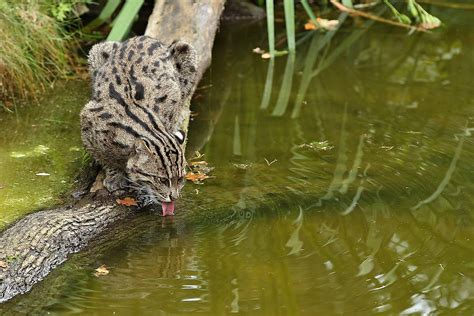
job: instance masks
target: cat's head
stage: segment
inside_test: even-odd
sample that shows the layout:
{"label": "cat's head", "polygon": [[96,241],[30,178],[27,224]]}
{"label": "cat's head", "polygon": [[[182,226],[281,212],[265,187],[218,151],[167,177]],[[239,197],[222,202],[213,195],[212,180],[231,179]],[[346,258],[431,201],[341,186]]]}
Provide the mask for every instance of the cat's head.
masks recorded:
{"label": "cat's head", "polygon": [[185,182],[185,169],[186,163],[182,147],[184,140],[184,134],[180,131],[173,135],[167,133],[161,134],[164,136],[160,141],[142,138],[137,140],[134,145],[134,149],[128,160],[126,167],[127,174],[133,188],[138,194],[140,200],[143,205],[163,203],[172,203],[180,197],[180,194]]}

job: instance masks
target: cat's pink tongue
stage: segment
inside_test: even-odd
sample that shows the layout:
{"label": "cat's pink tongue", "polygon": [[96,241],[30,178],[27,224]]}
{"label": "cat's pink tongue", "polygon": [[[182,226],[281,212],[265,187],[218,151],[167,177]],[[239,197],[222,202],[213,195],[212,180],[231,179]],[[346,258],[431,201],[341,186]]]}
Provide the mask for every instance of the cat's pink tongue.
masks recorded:
{"label": "cat's pink tongue", "polygon": [[170,201],[172,202],[162,202],[162,216],[173,215],[174,215],[174,201]]}

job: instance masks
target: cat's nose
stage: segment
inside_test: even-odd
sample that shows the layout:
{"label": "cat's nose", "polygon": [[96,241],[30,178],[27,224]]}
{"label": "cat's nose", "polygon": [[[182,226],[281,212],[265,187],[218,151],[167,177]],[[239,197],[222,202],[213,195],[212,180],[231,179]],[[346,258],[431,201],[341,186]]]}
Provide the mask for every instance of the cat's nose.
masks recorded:
{"label": "cat's nose", "polygon": [[173,200],[177,200],[179,197],[179,192],[177,191],[172,191],[169,196],[170,199]]}

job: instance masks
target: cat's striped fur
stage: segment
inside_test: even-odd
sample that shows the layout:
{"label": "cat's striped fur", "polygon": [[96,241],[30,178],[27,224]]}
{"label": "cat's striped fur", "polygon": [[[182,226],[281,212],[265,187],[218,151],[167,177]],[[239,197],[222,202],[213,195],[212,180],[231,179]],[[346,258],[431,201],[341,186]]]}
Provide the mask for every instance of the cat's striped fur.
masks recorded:
{"label": "cat's striped fur", "polygon": [[182,146],[184,135],[179,129],[183,121],[189,113],[187,105],[196,79],[196,53],[190,45],[179,41],[166,45],[150,37],[141,36],[132,38],[124,42],[105,42],[94,46],[89,53],[89,68],[92,78],[92,100],[86,104],[81,113],[81,131],[84,144],[89,153],[104,167],[106,174],[104,185],[108,190],[119,194],[128,189],[133,189],[143,204],[174,201],[179,197],[184,181],[186,163]]}

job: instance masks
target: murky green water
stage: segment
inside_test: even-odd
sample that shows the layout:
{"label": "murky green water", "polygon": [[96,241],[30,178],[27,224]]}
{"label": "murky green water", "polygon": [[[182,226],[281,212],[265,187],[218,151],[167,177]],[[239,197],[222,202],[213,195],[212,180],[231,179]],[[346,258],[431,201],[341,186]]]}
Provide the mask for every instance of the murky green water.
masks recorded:
{"label": "murky green water", "polygon": [[79,125],[78,112],[88,97],[88,84],[83,82],[69,82],[66,84],[58,83],[53,91],[47,93],[38,104],[19,107],[15,114],[0,111],[0,127],[2,131],[0,135],[0,229],[29,212],[36,209],[46,207],[58,202],[58,194],[70,186],[72,177],[80,165],[80,160],[82,156],[82,146],[78,129]]}
{"label": "murky green water", "polygon": [[[319,35],[307,38],[294,58],[280,57],[273,66],[250,52],[253,47],[265,45],[264,33],[259,25],[223,27],[216,44],[212,69],[197,93],[189,153],[198,149],[215,169],[202,186],[188,183],[176,217],[164,220],[154,213],[144,213],[115,229],[87,252],[74,258],[52,274],[29,294],[3,306],[5,312],[54,313],[79,313],[88,315],[183,314],[198,312],[217,315],[231,313],[257,314],[356,315],[373,313],[419,315],[442,314],[470,315],[474,313],[474,210],[473,159],[474,97],[472,85],[474,36],[467,16],[445,10],[448,27],[434,34],[408,36],[399,30],[377,27],[354,32],[345,30],[333,35]],[[103,264],[109,268],[110,274],[100,277],[93,276],[94,269]],[[318,45],[330,39],[330,46]]]}

